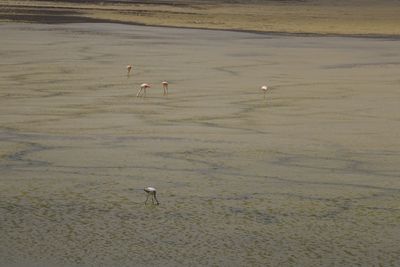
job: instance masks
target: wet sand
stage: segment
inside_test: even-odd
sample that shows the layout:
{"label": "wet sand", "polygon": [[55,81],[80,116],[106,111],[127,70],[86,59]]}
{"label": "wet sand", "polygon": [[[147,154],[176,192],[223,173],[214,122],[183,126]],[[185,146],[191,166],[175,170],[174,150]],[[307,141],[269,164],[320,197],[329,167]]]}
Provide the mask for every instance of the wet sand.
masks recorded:
{"label": "wet sand", "polygon": [[[399,104],[400,70],[400,41],[396,39],[325,37],[300,37],[203,30],[175,29],[108,24],[70,24],[66,25],[4,24],[0,26],[2,36],[0,74],[0,259],[3,266],[365,266],[394,266],[400,262],[400,179],[400,108]],[[143,205],[146,195],[141,188],[152,185],[158,189],[160,206]],[[146,99],[137,99],[135,95],[142,81],[153,84]],[[161,83],[165,79],[170,82],[170,95],[163,98]],[[265,100],[259,88],[265,82],[272,88]],[[132,75],[127,77],[125,67],[129,62],[134,66]]]}

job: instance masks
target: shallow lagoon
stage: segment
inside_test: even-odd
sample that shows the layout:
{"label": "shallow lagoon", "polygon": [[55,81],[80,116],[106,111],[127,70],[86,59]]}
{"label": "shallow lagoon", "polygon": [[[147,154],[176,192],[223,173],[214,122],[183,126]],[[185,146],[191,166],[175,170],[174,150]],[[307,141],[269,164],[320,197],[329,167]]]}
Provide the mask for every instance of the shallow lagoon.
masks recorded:
{"label": "shallow lagoon", "polygon": [[[394,266],[400,262],[400,145],[399,141],[400,123],[400,39],[388,39],[267,35],[233,32],[132,26],[113,24],[70,24],[66,25],[4,24],[0,26],[2,39],[0,46],[1,61],[0,68],[0,260],[7,266],[266,266],[350,266]],[[146,195],[141,189],[149,185],[157,187],[160,206],[143,205]],[[147,99],[137,99],[135,95],[141,82],[152,83]],[[170,95],[163,98],[161,82],[165,79],[170,82]],[[259,88],[265,82],[272,88],[265,100]],[[133,73],[127,77],[125,66],[133,63]]]}

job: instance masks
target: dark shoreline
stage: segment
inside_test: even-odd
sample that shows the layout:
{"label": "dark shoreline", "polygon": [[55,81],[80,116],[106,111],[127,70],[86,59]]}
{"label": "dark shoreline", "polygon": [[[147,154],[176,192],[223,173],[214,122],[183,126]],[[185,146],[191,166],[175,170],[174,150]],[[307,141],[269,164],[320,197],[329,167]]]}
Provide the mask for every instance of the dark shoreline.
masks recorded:
{"label": "dark shoreline", "polygon": [[[396,11],[400,10],[400,6],[394,5],[390,7],[389,3],[398,0],[388,0],[388,6],[378,5],[371,12],[375,0],[371,0],[369,5],[361,7],[354,2],[350,5],[334,4],[330,1],[304,0],[252,0],[248,2],[243,0],[175,0],[147,0],[89,0],[85,1],[71,0],[48,0],[49,4],[41,4],[42,0],[25,1],[0,4],[0,21],[53,24],[68,23],[114,23],[130,25],[139,25],[176,28],[199,29],[241,32],[285,36],[345,37],[387,39],[400,40],[400,32],[396,26],[400,21]],[[212,11],[213,8],[222,8],[223,11]],[[229,20],[234,15],[235,19]],[[140,6],[129,6],[133,4]]]}
{"label": "dark shoreline", "polygon": [[20,15],[0,15],[0,19],[6,19],[10,21],[0,22],[0,25],[6,23],[25,23],[54,24],[84,23],[104,23],[128,25],[155,27],[190,29],[217,31],[227,31],[234,32],[251,33],[263,35],[288,36],[305,37],[337,37],[358,38],[377,39],[400,40],[400,35],[374,34],[335,34],[329,33],[325,34],[317,33],[297,33],[285,32],[263,31],[252,30],[230,29],[209,28],[203,27],[175,26],[171,26],[151,24],[138,23],[107,19],[88,18],[88,17],[69,15],[61,16],[50,16]]}

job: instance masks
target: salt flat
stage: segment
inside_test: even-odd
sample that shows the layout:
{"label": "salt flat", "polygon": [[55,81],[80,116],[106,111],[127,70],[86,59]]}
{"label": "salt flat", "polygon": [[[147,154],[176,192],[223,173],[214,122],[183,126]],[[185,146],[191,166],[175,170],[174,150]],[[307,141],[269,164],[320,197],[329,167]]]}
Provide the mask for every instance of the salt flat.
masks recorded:
{"label": "salt flat", "polygon": [[[287,266],[394,266],[399,262],[400,174],[400,96],[400,39],[325,37],[303,37],[202,30],[177,29],[109,24],[70,24],[66,25],[2,24],[0,50],[1,57],[0,70],[0,253],[1,265],[14,266]],[[157,187],[160,206],[144,206],[144,186]],[[144,100],[135,97],[142,82],[153,84]],[[170,82],[170,95],[163,98],[161,82],[165,79]],[[271,89],[265,100],[259,87],[266,83]],[[133,63],[133,73],[127,77],[125,66]]]}

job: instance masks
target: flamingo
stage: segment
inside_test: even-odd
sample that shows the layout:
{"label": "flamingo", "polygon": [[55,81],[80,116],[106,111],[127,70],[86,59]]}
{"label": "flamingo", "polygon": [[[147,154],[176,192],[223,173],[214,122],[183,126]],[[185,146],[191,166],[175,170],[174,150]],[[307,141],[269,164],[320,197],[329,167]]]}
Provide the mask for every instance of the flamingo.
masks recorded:
{"label": "flamingo", "polygon": [[262,90],[264,94],[264,98],[265,98],[267,90],[268,90],[268,86],[267,85],[263,85],[262,87],[261,85],[261,90]]}
{"label": "flamingo", "polygon": [[127,71],[128,76],[129,75],[131,71],[132,67],[132,65],[128,64],[126,67]]}
{"label": "flamingo", "polygon": [[[147,203],[148,199],[151,195],[152,197],[152,204],[160,205],[158,204],[160,204],[156,197],[156,189],[153,187],[147,187],[143,189],[147,193],[147,197],[145,203],[146,205]],[[154,202],[155,199],[155,204]]]}
{"label": "flamingo", "polygon": [[163,92],[164,90],[163,95],[165,95],[163,96],[168,95],[168,82],[167,81],[163,81],[162,83],[163,87]]}
{"label": "flamingo", "polygon": [[143,97],[147,96],[146,95],[146,89],[151,87],[150,85],[146,83],[142,83],[140,86],[140,89],[137,94],[136,97],[139,97],[141,92],[142,92],[143,89],[144,92]]}

